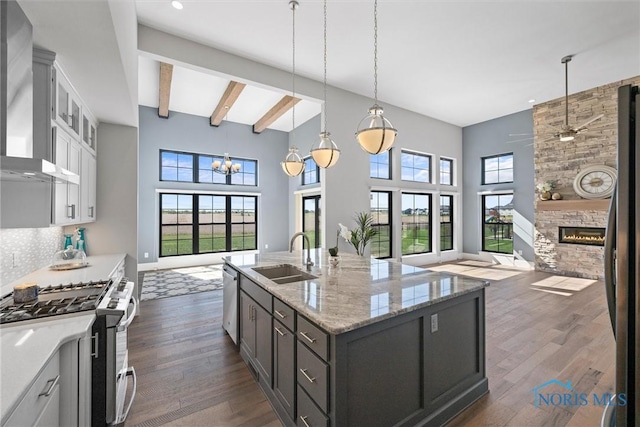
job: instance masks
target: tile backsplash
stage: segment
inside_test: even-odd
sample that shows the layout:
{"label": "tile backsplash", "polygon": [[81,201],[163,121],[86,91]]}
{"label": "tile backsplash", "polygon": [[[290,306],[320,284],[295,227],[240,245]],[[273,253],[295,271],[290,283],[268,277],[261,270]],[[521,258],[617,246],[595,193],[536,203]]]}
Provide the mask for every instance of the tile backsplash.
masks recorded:
{"label": "tile backsplash", "polygon": [[63,244],[64,234],[62,227],[49,227],[45,228],[9,229],[0,229],[0,285],[5,286],[32,272],[50,264],[53,254],[62,248]]}

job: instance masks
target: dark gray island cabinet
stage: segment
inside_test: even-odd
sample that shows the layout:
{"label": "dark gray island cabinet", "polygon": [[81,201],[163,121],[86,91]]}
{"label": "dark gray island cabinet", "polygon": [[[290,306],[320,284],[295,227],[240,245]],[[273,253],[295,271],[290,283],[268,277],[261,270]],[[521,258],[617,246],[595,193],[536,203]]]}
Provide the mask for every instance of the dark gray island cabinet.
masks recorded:
{"label": "dark gray island cabinet", "polygon": [[[247,257],[226,259],[239,273],[239,351],[285,426],[435,426],[444,424],[488,391],[488,383],[485,373],[485,312],[484,288],[488,283],[429,271],[387,261],[354,259],[355,267],[332,270],[326,267],[320,252],[313,272],[318,278],[294,283],[277,284],[254,272],[251,267],[282,263],[283,254],[256,255],[255,263],[247,265]],[[380,271],[381,262],[390,265],[381,279],[370,271]],[[353,283],[358,279],[366,283]]]}

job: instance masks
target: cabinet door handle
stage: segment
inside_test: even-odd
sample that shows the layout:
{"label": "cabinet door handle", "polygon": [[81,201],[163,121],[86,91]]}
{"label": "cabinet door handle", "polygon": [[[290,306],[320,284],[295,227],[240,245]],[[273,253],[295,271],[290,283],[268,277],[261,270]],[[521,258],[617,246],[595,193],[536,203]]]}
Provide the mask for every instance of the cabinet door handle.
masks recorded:
{"label": "cabinet door handle", "polygon": [[249,303],[247,312],[248,316],[248,320],[251,321],[252,319],[252,305],[250,304]]}
{"label": "cabinet door handle", "polygon": [[284,336],[287,334],[283,332],[277,327],[274,327],[275,331],[278,332],[278,333],[280,336]]}
{"label": "cabinet door handle", "polygon": [[89,217],[93,218],[94,216],[94,206],[90,206],[89,209]]}
{"label": "cabinet door handle", "polygon": [[309,382],[314,383],[316,379],[315,377],[310,377],[307,373],[307,369],[305,369],[299,368],[300,371],[305,377]]}
{"label": "cabinet door handle", "polygon": [[99,357],[98,352],[98,347],[99,343],[98,339],[99,335],[97,332],[95,334],[91,336],[91,338],[93,342],[93,350],[90,355],[91,356],[97,359]]}
{"label": "cabinet door handle", "polygon": [[47,384],[49,384],[49,386],[46,391],[41,392],[38,396],[39,397],[43,396],[47,397],[51,395],[60,378],[60,375],[58,375],[53,379],[47,380]]}
{"label": "cabinet door handle", "polygon": [[310,337],[304,332],[300,332],[300,336],[301,335],[311,343],[315,343],[316,341],[316,339]]}
{"label": "cabinet door handle", "polygon": [[74,204],[70,205],[67,205],[67,217],[72,219],[76,219],[75,218],[76,205]]}
{"label": "cabinet door handle", "polygon": [[281,319],[285,319],[287,316],[283,314],[277,310],[274,310],[275,314],[279,316]]}
{"label": "cabinet door handle", "polygon": [[300,416],[300,419],[306,427],[312,427],[307,423],[306,418],[307,420],[308,416]]}

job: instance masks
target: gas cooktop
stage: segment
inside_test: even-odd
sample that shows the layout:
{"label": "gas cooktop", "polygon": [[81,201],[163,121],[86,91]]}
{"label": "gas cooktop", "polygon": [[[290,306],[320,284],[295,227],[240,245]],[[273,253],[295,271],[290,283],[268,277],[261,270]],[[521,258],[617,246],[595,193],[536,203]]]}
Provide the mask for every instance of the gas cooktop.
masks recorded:
{"label": "gas cooktop", "polygon": [[91,310],[95,310],[109,288],[111,281],[99,281],[97,282],[75,283],[45,287],[39,289],[37,299],[24,303],[16,303],[13,299],[13,294],[9,294],[0,300],[0,324],[36,319],[52,316],[79,312]]}

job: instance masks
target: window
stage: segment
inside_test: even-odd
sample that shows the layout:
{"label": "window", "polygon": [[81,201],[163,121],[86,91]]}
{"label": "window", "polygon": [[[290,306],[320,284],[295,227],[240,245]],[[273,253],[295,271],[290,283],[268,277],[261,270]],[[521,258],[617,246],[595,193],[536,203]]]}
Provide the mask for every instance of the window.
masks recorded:
{"label": "window", "polygon": [[453,250],[453,196],[449,195],[440,195],[440,251]]}
{"label": "window", "polygon": [[391,173],[390,150],[381,153],[376,155],[372,154],[370,156],[370,178],[387,179],[391,179]]}
{"label": "window", "polygon": [[194,178],[194,158],[192,154],[186,153],[173,152],[161,150],[160,153],[160,171],[161,169],[160,180],[165,181],[193,182]]}
{"label": "window", "polygon": [[[316,196],[303,197],[303,231],[309,238],[312,248],[319,248],[321,243],[320,222],[321,222],[320,199],[320,195],[314,195]],[[327,245],[331,247],[334,246],[332,241],[328,241]]]}
{"label": "window", "polygon": [[160,155],[161,160],[160,177],[160,181],[168,181],[191,182],[213,184],[244,185],[257,186],[257,161],[232,157],[231,162],[240,164],[240,171],[234,174],[226,175],[215,172],[212,167],[212,163],[217,160],[223,163],[224,159],[223,156],[192,153],[184,153],[161,150]]}
{"label": "window", "polygon": [[513,254],[513,194],[497,194],[495,195],[486,195],[482,196],[483,216],[482,238],[483,238],[482,251]]}
{"label": "window", "polygon": [[375,191],[371,193],[370,211],[373,219],[372,226],[377,232],[371,242],[371,255],[375,258],[386,258],[391,257],[392,253],[391,248],[391,192]]}
{"label": "window", "polygon": [[427,194],[402,193],[402,255],[417,254],[431,252],[431,237],[430,233],[431,213],[430,209],[431,203],[431,195]]}
{"label": "window", "polygon": [[401,180],[427,183],[431,182],[431,155],[420,154],[404,151],[401,152]]}
{"label": "window", "polygon": [[169,256],[245,250],[257,250],[257,196],[218,195],[200,194],[183,194],[161,193],[160,198],[161,213],[160,226],[160,257]]}
{"label": "window", "polygon": [[160,232],[161,246],[161,256],[193,254],[193,227],[194,223],[193,212],[193,198],[191,195],[167,194],[160,194],[161,214],[161,228]]}
{"label": "window", "polygon": [[513,182],[513,153],[504,154],[487,157],[482,157],[482,184],[508,183]]}
{"label": "window", "polygon": [[453,185],[453,159],[440,158],[440,185]]}
{"label": "window", "polygon": [[306,185],[318,183],[320,182],[320,173],[319,168],[311,156],[304,158],[305,167],[304,171],[302,175],[302,185]]}

